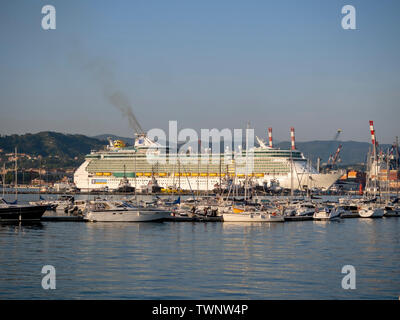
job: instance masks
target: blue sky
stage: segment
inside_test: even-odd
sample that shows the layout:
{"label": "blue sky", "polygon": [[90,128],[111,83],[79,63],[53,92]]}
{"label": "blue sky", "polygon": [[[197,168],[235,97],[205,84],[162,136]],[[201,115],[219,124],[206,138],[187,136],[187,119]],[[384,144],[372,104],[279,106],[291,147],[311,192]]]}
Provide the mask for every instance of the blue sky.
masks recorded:
{"label": "blue sky", "polygon": [[[400,62],[399,40],[400,36],[400,1],[283,0],[279,1],[85,1],[2,1],[0,16],[0,37],[2,41],[0,52],[0,86],[1,100],[0,135],[50,130],[91,135],[110,133],[126,136],[133,135],[128,122],[105,97],[104,90],[117,90],[127,96],[143,129],[168,128],[168,120],[177,120],[179,128],[243,128],[249,120],[259,136],[265,136],[266,127],[272,126],[276,140],[288,140],[290,127],[296,127],[296,140],[332,139],[338,127],[343,130],[341,140],[370,141],[368,120],[374,120],[378,141],[389,143],[399,134]],[[57,30],[44,31],[41,27],[41,7],[50,3],[56,7]],[[341,8],[347,4],[354,5],[357,13],[357,30],[342,30],[341,25]]]}

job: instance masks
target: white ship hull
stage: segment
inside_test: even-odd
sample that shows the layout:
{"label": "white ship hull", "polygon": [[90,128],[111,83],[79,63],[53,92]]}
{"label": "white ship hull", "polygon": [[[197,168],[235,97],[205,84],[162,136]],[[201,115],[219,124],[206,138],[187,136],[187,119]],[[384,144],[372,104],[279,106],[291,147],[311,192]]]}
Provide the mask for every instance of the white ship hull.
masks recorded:
{"label": "white ship hull", "polygon": [[[292,184],[290,174],[278,176],[274,175],[266,175],[262,178],[253,178],[253,184],[261,186],[268,184],[273,180],[278,181],[280,187],[288,189],[302,189],[306,187],[310,189],[315,188],[327,190],[341,177],[341,173],[320,174],[316,173],[308,174],[307,180],[299,174],[297,178],[295,174],[293,180],[297,180],[297,185]],[[178,179],[175,177],[157,177],[157,182],[160,187],[165,189],[171,187],[178,188],[182,190],[189,190],[212,191],[221,181],[219,177],[182,177]],[[100,179],[94,176],[90,177],[88,172],[85,169],[88,164],[87,160],[78,169],[74,176],[74,183],[81,191],[100,190],[106,188],[110,190],[114,190],[118,189],[121,178],[106,178],[104,177]],[[139,177],[135,178],[128,178],[129,183],[137,190],[146,189],[149,183],[153,179],[150,177]],[[244,185],[245,178],[237,178],[237,183]]]}

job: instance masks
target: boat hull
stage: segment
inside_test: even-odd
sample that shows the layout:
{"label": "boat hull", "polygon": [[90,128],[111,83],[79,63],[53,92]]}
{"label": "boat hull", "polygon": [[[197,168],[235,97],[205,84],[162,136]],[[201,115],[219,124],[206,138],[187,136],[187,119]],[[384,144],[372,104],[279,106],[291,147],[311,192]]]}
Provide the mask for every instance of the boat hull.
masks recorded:
{"label": "boat hull", "polygon": [[384,210],[380,208],[376,208],[378,209],[361,209],[359,210],[359,214],[361,218],[382,218],[384,214]]}
{"label": "boat hull", "polygon": [[47,208],[47,206],[41,206],[15,206],[4,208],[0,208],[0,221],[29,221],[40,220]]}
{"label": "boat hull", "polygon": [[151,211],[131,210],[127,211],[121,210],[122,211],[114,210],[106,211],[97,212],[89,211],[85,216],[83,220],[93,222],[143,222],[162,221],[168,217],[169,217],[170,213],[165,211]]}
{"label": "boat hull", "polygon": [[314,220],[325,221],[331,220],[338,219],[340,218],[342,213],[344,213],[344,210],[334,209],[333,209],[329,212],[322,211],[318,212],[315,212],[313,216],[313,218]]}
{"label": "boat hull", "polygon": [[247,213],[243,212],[245,213],[225,213],[222,215],[224,223],[225,222],[284,222],[284,217],[282,216],[275,216],[268,214],[261,214]]}

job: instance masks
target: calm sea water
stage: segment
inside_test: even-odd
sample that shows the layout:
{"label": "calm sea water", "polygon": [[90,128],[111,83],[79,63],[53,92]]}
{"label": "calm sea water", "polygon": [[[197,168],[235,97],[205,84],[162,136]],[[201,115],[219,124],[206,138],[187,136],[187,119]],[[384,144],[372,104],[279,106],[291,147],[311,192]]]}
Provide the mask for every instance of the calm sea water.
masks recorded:
{"label": "calm sea water", "polygon": [[[347,219],[336,222],[316,222],[310,221],[267,224],[213,223],[101,223],[47,222],[25,225],[11,224],[0,224],[0,299],[397,299],[400,295],[400,218],[384,218],[375,220],[361,219]],[[56,269],[56,290],[44,290],[41,286],[42,277],[41,270],[44,265],[53,265]],[[356,290],[342,290],[341,281],[344,276],[341,272],[343,265],[353,265],[356,270]],[[28,199],[33,195],[20,195]]]}

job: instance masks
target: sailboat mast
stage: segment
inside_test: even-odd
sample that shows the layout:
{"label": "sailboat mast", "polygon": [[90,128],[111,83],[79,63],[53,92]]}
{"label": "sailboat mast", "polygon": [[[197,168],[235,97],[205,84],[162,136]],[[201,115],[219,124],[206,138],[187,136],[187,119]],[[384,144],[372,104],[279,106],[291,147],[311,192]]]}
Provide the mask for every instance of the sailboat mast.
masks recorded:
{"label": "sailboat mast", "polygon": [[181,177],[180,164],[180,154],[178,154],[178,179],[179,193],[181,192],[181,182],[180,175]]}
{"label": "sailboat mast", "polygon": [[219,184],[220,194],[222,194],[222,176],[221,159],[222,155],[220,153],[219,164]]}
{"label": "sailboat mast", "polygon": [[135,170],[134,177],[135,187],[134,194],[136,200],[137,181],[137,177],[136,166],[136,160],[137,156],[136,152],[137,152],[135,149],[134,160],[134,172]]}
{"label": "sailboat mast", "polygon": [[248,182],[248,149],[248,138],[249,122],[247,123],[246,134],[246,166],[245,183],[245,194],[244,199],[247,200],[247,196]]}
{"label": "sailboat mast", "polygon": [[398,183],[399,167],[399,155],[398,140],[398,136],[396,136],[396,168],[396,196],[398,199],[399,195],[399,187]]}
{"label": "sailboat mast", "polygon": [[2,196],[4,199],[5,191],[5,175],[6,177],[5,163],[3,163],[3,173],[2,171],[3,175],[3,177],[2,181],[3,179],[3,185]]}
{"label": "sailboat mast", "polygon": [[387,191],[386,203],[388,203],[390,199],[390,183],[389,178],[390,178],[389,174],[390,170],[389,157],[390,157],[389,150],[387,151],[386,164],[387,171],[386,184],[386,193]]}
{"label": "sailboat mast", "polygon": [[291,179],[290,183],[291,187],[291,197],[293,197],[293,164],[292,149],[290,151],[290,173]]}
{"label": "sailboat mast", "polygon": [[15,147],[15,199],[18,200],[18,193],[17,182],[18,184],[17,177],[17,147]]}

